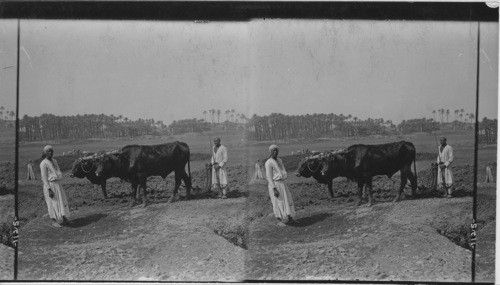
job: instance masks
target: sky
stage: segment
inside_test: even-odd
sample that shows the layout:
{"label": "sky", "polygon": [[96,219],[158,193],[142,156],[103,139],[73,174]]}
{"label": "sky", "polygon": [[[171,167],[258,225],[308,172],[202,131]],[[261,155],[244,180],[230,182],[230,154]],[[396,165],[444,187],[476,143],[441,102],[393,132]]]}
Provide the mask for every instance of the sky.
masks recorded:
{"label": "sky", "polygon": [[[257,19],[247,22],[127,21],[49,20],[21,20],[20,85],[20,116],[37,116],[47,112],[58,115],[94,114],[121,115],[130,119],[151,118],[169,124],[174,120],[204,118],[203,110],[221,109],[223,120],[225,110],[232,109],[247,116],[280,113],[291,115],[322,113],[349,114],[360,119],[381,118],[398,123],[403,120],[433,116],[432,111],[443,108],[451,110],[450,120],[454,119],[454,109],[464,109],[468,114],[475,111],[477,22],[325,20],[272,20]],[[498,23],[481,23],[480,84],[480,117],[498,118]],[[2,104],[8,109],[14,109],[16,91],[16,70],[17,20],[0,20],[0,80]]]}

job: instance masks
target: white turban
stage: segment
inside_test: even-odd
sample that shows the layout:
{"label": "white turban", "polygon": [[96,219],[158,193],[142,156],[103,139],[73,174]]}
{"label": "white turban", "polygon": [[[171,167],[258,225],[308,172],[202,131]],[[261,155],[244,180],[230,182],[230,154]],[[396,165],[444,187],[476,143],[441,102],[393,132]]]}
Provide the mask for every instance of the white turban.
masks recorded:
{"label": "white turban", "polygon": [[54,148],[50,145],[46,145],[43,150],[45,152],[50,149],[54,150],[52,149]]}
{"label": "white turban", "polygon": [[272,144],[269,148],[269,152],[271,153],[273,149],[278,149],[278,146],[276,144]]}

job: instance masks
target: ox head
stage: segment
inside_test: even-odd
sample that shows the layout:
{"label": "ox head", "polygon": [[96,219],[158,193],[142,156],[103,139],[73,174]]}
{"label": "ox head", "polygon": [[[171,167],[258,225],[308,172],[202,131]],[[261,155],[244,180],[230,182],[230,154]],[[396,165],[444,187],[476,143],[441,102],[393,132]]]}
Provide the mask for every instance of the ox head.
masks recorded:
{"label": "ox head", "polygon": [[91,171],[95,170],[95,164],[94,157],[90,156],[87,157],[79,158],[74,161],[73,164],[71,172],[70,177],[85,178]]}
{"label": "ox head", "polygon": [[95,173],[97,177],[105,176],[109,175],[113,168],[114,163],[118,160],[117,154],[116,150],[112,152],[108,152],[103,154],[101,154],[96,158],[95,165],[96,163]]}
{"label": "ox head", "polygon": [[328,176],[328,178],[332,179],[339,176],[341,167],[345,164],[345,160],[346,154],[344,150],[337,150],[339,151],[335,151],[328,153],[328,154],[324,160],[324,163],[321,171],[321,175],[324,176]]}
{"label": "ox head", "polygon": [[300,161],[296,175],[299,177],[303,177],[308,178],[316,174],[320,173],[324,166],[324,158],[322,154],[306,157]]}

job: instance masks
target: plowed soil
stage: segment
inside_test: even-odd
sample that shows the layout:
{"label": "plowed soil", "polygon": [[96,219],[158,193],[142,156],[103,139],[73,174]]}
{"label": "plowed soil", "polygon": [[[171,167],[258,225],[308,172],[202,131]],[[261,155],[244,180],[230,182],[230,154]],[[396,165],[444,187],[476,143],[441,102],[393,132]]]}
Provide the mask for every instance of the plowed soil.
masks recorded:
{"label": "plowed soil", "polygon": [[13,271],[14,261],[14,250],[12,242],[12,234],[14,218],[15,216],[14,199],[15,171],[14,164],[7,162],[0,164],[0,241],[1,239],[0,248],[0,256],[2,257],[0,260],[0,280],[12,280],[14,277]]}
{"label": "plowed soil", "polygon": [[[166,203],[172,194],[173,174],[164,181],[158,177],[148,178],[148,194],[150,205],[145,208],[131,206],[130,185],[117,179],[108,179],[109,199],[103,200],[101,190],[86,180],[69,177],[68,169],[63,170],[66,177],[61,183],[67,194],[72,212],[69,227],[53,228],[47,215],[39,181],[20,183],[20,217],[22,225],[19,262],[19,280],[90,280],[225,281],[258,280],[367,280],[447,281],[467,282],[471,280],[471,252],[468,248],[472,203],[472,167],[465,165],[455,165],[456,190],[454,199],[440,198],[440,192],[429,192],[430,171],[424,169],[418,173],[419,195],[415,198],[392,203],[399,180],[397,175],[392,180],[378,176],[374,181],[375,206],[355,206],[356,184],[341,178],[335,180],[334,189],[340,196],[331,200],[325,185],[320,185],[313,180],[292,176],[298,165],[299,156],[283,156],[291,176],[287,181],[297,210],[296,225],[288,227],[278,227],[272,213],[265,180],[249,181],[250,167],[239,165],[229,166],[230,190],[228,199],[217,199],[215,193],[199,190],[190,201],[184,198],[185,190],[181,189],[181,197],[172,204]],[[480,184],[478,236],[493,238],[492,244],[478,238],[477,274],[476,281],[492,282],[494,278],[494,258],[491,254],[491,247],[494,243],[495,198],[495,184]],[[199,162],[192,170],[193,184],[202,188],[205,184],[205,171]],[[408,186],[404,193],[411,193]]]}

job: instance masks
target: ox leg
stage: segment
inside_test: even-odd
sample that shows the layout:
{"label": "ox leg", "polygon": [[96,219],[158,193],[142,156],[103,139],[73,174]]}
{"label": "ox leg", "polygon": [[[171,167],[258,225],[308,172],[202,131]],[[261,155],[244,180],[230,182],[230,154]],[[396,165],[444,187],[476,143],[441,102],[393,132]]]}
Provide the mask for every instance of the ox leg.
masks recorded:
{"label": "ox leg", "polygon": [[[191,194],[190,192],[192,187],[192,183],[190,178],[187,173],[183,170],[180,172],[180,176],[182,180],[183,180],[186,187],[186,198],[189,199],[191,198]],[[177,174],[176,175],[177,177]]]}
{"label": "ox leg", "polygon": [[400,201],[403,193],[403,189],[405,188],[407,181],[407,173],[403,171],[401,171],[401,183],[399,189],[393,202],[397,202]]}
{"label": "ox leg", "polygon": [[368,206],[372,206],[373,205],[375,201],[373,197],[373,194],[372,179],[368,179],[370,180],[366,183],[366,187],[365,191],[367,191],[368,201]]}
{"label": "ox leg", "polygon": [[361,205],[363,201],[362,198],[363,194],[364,182],[358,182],[358,203],[357,201],[356,205],[359,206]]}
{"label": "ox leg", "polygon": [[181,177],[176,172],[175,175],[175,184],[172,196],[171,197],[168,202],[168,203],[172,203],[174,200],[178,192],[178,190],[181,184]]}
{"label": "ox leg", "polygon": [[411,184],[412,192],[411,191],[412,198],[416,198],[416,192],[418,184],[417,185],[417,180],[416,176],[412,173],[410,169],[408,171],[408,175],[407,175],[409,179]]}
{"label": "ox leg", "polygon": [[101,188],[104,198],[105,199],[107,199],[108,198],[106,188],[106,182],[105,182],[101,184]]}
{"label": "ox leg", "polygon": [[363,188],[362,193],[362,197],[360,198],[364,201],[368,200],[367,199],[366,192],[367,191],[366,188],[367,187],[366,184]]}
{"label": "ox leg", "polygon": [[134,200],[130,203],[130,206],[132,206],[136,204],[137,202],[137,192],[138,184],[134,183],[132,183],[131,186],[132,192],[132,196]]}
{"label": "ox leg", "polygon": [[146,207],[148,203],[147,198],[146,183],[146,179],[145,179],[140,182],[140,187],[142,188],[143,192],[143,200],[142,207]]}
{"label": "ox leg", "polygon": [[331,180],[328,184],[328,190],[331,198],[335,198],[335,197],[332,186],[333,182],[333,180]]}

